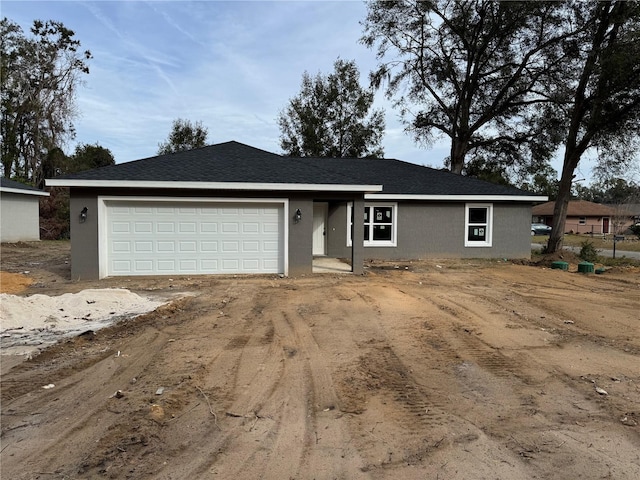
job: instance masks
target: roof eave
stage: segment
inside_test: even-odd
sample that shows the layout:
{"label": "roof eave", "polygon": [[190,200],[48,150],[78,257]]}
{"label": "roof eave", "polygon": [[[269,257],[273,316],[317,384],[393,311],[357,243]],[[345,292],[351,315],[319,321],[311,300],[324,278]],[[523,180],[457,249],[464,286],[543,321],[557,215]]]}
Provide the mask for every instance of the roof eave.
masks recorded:
{"label": "roof eave", "polygon": [[453,194],[445,195],[404,194],[387,194],[372,193],[364,195],[366,200],[408,200],[431,201],[477,201],[486,202],[509,201],[526,202],[528,203],[535,202],[545,201],[549,198],[545,196],[525,195],[495,195],[471,194],[457,195]]}
{"label": "roof eave", "polygon": [[51,196],[48,192],[33,190],[4,187],[0,187],[0,192],[7,193],[11,193],[27,195],[42,196]]}
{"label": "roof eave", "polygon": [[126,180],[93,180],[71,179],[46,179],[46,186],[67,187],[102,188],[152,188],[175,189],[220,190],[267,191],[311,191],[358,192],[382,192],[383,185],[337,184],[314,184],[292,183],[264,183],[242,182],[199,182],[177,181],[148,181]]}

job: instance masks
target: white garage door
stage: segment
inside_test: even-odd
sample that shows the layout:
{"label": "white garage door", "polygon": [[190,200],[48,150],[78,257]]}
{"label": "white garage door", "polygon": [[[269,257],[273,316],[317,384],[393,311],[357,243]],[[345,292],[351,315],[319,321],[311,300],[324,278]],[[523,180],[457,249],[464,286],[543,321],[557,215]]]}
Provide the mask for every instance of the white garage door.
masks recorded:
{"label": "white garage door", "polygon": [[105,204],[107,233],[106,246],[107,251],[106,268],[108,276],[131,275],[261,273],[284,273],[284,258],[283,203],[215,203],[205,202],[106,200]]}

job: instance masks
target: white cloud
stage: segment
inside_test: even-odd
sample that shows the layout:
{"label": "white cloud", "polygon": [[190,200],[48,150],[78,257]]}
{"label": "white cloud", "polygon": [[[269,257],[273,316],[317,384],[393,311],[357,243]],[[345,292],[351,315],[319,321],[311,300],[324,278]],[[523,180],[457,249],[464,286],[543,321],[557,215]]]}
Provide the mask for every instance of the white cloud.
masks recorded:
{"label": "white cloud", "polygon": [[[201,1],[197,2],[169,1],[152,2],[134,1],[11,1],[3,1],[3,15],[17,22],[27,31],[35,18],[59,20],[74,31],[83,48],[93,53],[85,86],[78,90],[78,104],[81,115],[75,123],[78,143],[97,143],[111,150],[118,163],[154,155],[159,143],[166,139],[174,119],[181,118],[202,122],[209,130],[209,140],[215,143],[234,140],[279,153],[279,130],[275,119],[288,100],[299,92],[302,73],[330,73],[337,57],[358,62],[363,85],[367,83],[369,71],[376,66],[375,53],[359,43],[367,7],[361,1]],[[387,128],[383,142],[386,156],[440,168],[450,148],[446,141],[438,140],[428,149],[416,144],[406,133],[391,102],[379,91],[376,96],[376,108],[384,108]]]}

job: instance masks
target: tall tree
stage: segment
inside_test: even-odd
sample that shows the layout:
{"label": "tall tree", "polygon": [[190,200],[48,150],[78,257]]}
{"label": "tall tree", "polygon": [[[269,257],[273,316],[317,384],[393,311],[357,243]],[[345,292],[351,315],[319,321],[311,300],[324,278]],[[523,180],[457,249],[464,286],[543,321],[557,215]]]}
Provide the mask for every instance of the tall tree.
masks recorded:
{"label": "tall tree", "polygon": [[559,75],[556,59],[564,55],[559,42],[566,34],[559,28],[566,20],[566,13],[561,2],[503,2],[491,0],[399,0],[394,2],[382,1],[369,1],[362,42],[369,47],[375,48],[380,62],[376,71],[372,72],[372,82],[378,88],[386,82],[386,94],[399,108],[408,130],[417,140],[429,144],[437,136],[448,136],[452,145],[447,163],[451,171],[459,174],[463,172],[468,155],[499,155],[502,163],[508,166],[531,158],[536,161],[546,160],[555,149],[558,140],[551,129],[543,129],[532,106],[550,101],[554,92],[541,88],[542,79]]}
{"label": "tall tree", "polygon": [[566,81],[560,88],[566,91],[566,103],[556,110],[556,114],[564,117],[565,136],[563,167],[554,212],[553,230],[548,242],[547,251],[551,253],[561,249],[568,205],[575,171],[586,150],[596,148],[599,154],[599,160],[610,168],[615,168],[626,164],[637,155],[640,126],[640,3],[636,1],[601,1],[597,2],[577,2],[573,6],[574,19],[585,26],[576,43],[572,58],[562,66],[566,73]]}
{"label": "tall tree", "polygon": [[547,196],[550,200],[554,200],[557,196],[558,186],[557,171],[547,164],[546,166],[534,167],[528,173],[527,177],[523,179],[519,186],[522,189],[541,195]]}
{"label": "tall tree", "polygon": [[158,155],[169,154],[199,148],[206,146],[208,133],[208,129],[202,125],[200,121],[193,123],[189,120],[179,118],[173,121],[172,129],[168,137],[167,141],[158,144]]}
{"label": "tall tree", "polygon": [[342,157],[383,157],[381,142],[384,130],[384,114],[382,110],[371,110],[375,95],[372,90],[364,89],[359,82],[359,71],[354,61],[346,61],[339,59],[334,64],[334,72],[324,76],[319,73],[313,78],[307,71],[303,75],[300,93],[289,101],[289,105],[280,113],[277,120],[281,130],[280,145],[285,154],[292,156]]}
{"label": "tall tree", "polygon": [[81,75],[90,73],[87,62],[91,57],[90,51],[80,51],[80,42],[74,38],[74,33],[60,22],[35,20],[31,29],[31,37],[27,38],[16,23],[4,18],[0,23],[1,68],[0,73],[2,116],[0,123],[2,166],[5,177],[18,177],[36,185],[42,184],[43,176],[42,164],[49,152],[59,148],[75,135],[72,121],[76,115],[75,98],[77,89],[81,82]]}
{"label": "tall tree", "polygon": [[[77,145],[74,153],[70,156],[66,156],[64,152],[58,148],[50,150],[44,160],[42,165],[44,178],[52,178],[58,175],[78,172],[115,164],[114,158],[111,151],[97,144],[92,145],[86,144]],[[70,230],[69,199],[69,189],[62,187],[53,187],[47,189],[50,195],[40,199],[40,228],[41,238],[52,240],[69,238]]]}
{"label": "tall tree", "polygon": [[637,203],[640,201],[640,184],[633,181],[628,181],[623,178],[609,178],[585,187],[580,186],[576,186],[576,196],[580,199],[598,203],[611,204],[618,205],[616,204]]}
{"label": "tall tree", "polygon": [[98,168],[111,165],[115,165],[115,160],[111,151],[107,148],[103,147],[96,143],[92,145],[88,144],[79,144],[76,146],[74,154],[69,159],[67,169],[67,173],[73,173],[91,169]]}

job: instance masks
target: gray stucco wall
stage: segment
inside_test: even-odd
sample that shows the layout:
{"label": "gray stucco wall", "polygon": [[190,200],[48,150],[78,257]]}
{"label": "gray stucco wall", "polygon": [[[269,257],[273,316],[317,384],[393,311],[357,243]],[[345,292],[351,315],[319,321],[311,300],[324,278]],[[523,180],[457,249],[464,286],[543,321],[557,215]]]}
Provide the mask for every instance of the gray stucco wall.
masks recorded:
{"label": "gray stucco wall", "polygon": [[[464,227],[465,203],[438,203],[398,202],[397,247],[368,247],[352,249],[346,245],[347,233],[346,208],[347,198],[355,202],[354,211],[357,218],[363,218],[364,202],[361,195],[345,195],[339,198],[334,194],[289,193],[288,228],[288,273],[292,276],[310,274],[312,270],[313,201],[326,201],[329,205],[327,227],[327,255],[333,257],[353,259],[354,273],[361,273],[363,260],[371,258],[394,260],[428,258],[530,258],[530,227],[531,205],[499,203],[493,203],[493,247],[464,247]],[[71,268],[73,280],[99,278],[98,225],[98,193],[92,190],[72,188],[70,205],[71,223],[72,263]],[[259,198],[286,198],[288,195],[268,194],[261,192],[228,192],[194,191],[187,192],[151,190],[145,191],[104,190],[100,195],[127,196],[189,196],[215,199],[216,197]],[[363,228],[355,228],[355,244],[363,245]],[[83,224],[79,220],[79,214],[85,206],[88,210],[88,218]],[[296,223],[293,217],[298,207],[302,213],[302,220]]]}
{"label": "gray stucco wall", "polygon": [[[289,276],[295,276],[312,273],[312,264],[313,260],[312,249],[313,215],[313,200],[307,197],[295,198],[290,198],[289,205],[289,218],[284,220],[289,223],[289,237],[288,241],[289,255]],[[294,216],[297,209],[300,209],[302,216],[301,220],[297,224],[294,220]]]}
{"label": "gray stucco wall", "polygon": [[[99,192],[103,196],[178,197],[200,197],[214,200],[218,197],[229,198],[289,198],[288,216],[285,220],[288,224],[288,275],[295,276],[312,273],[313,264],[312,243],[313,217],[313,202],[319,199],[326,202],[328,196],[321,194],[303,193],[285,194],[274,192],[185,191],[145,190],[105,189]],[[73,280],[99,278],[99,266],[100,259],[98,250],[98,191],[90,189],[72,188],[70,193],[71,239],[72,247],[71,266]],[[83,224],[79,220],[80,211],[86,206],[88,210],[88,218]],[[302,220],[296,223],[293,217],[298,208],[302,213]],[[349,247],[346,256],[351,259],[352,252]],[[358,258],[362,258],[361,252]]]}
{"label": "gray stucco wall", "polygon": [[[99,278],[98,233],[98,204],[96,195],[86,192],[72,192],[70,200],[70,226],[71,248],[71,270],[72,280],[82,280],[95,279]],[[87,207],[88,211],[86,222],[80,223],[80,213],[84,207]]]}
{"label": "gray stucco wall", "polygon": [[0,242],[37,241],[40,239],[39,225],[39,196],[19,194],[7,192],[0,193]]}
{"label": "gray stucco wall", "polygon": [[[387,259],[392,260],[430,258],[529,258],[531,253],[530,223],[531,213],[531,206],[527,204],[503,203],[493,203],[493,234],[491,247],[464,247],[465,227],[465,203],[433,203],[399,202],[397,218],[397,247],[364,247],[364,259]],[[351,254],[346,242],[347,238],[346,204],[335,204],[330,206],[328,224],[328,256],[345,257]]]}

